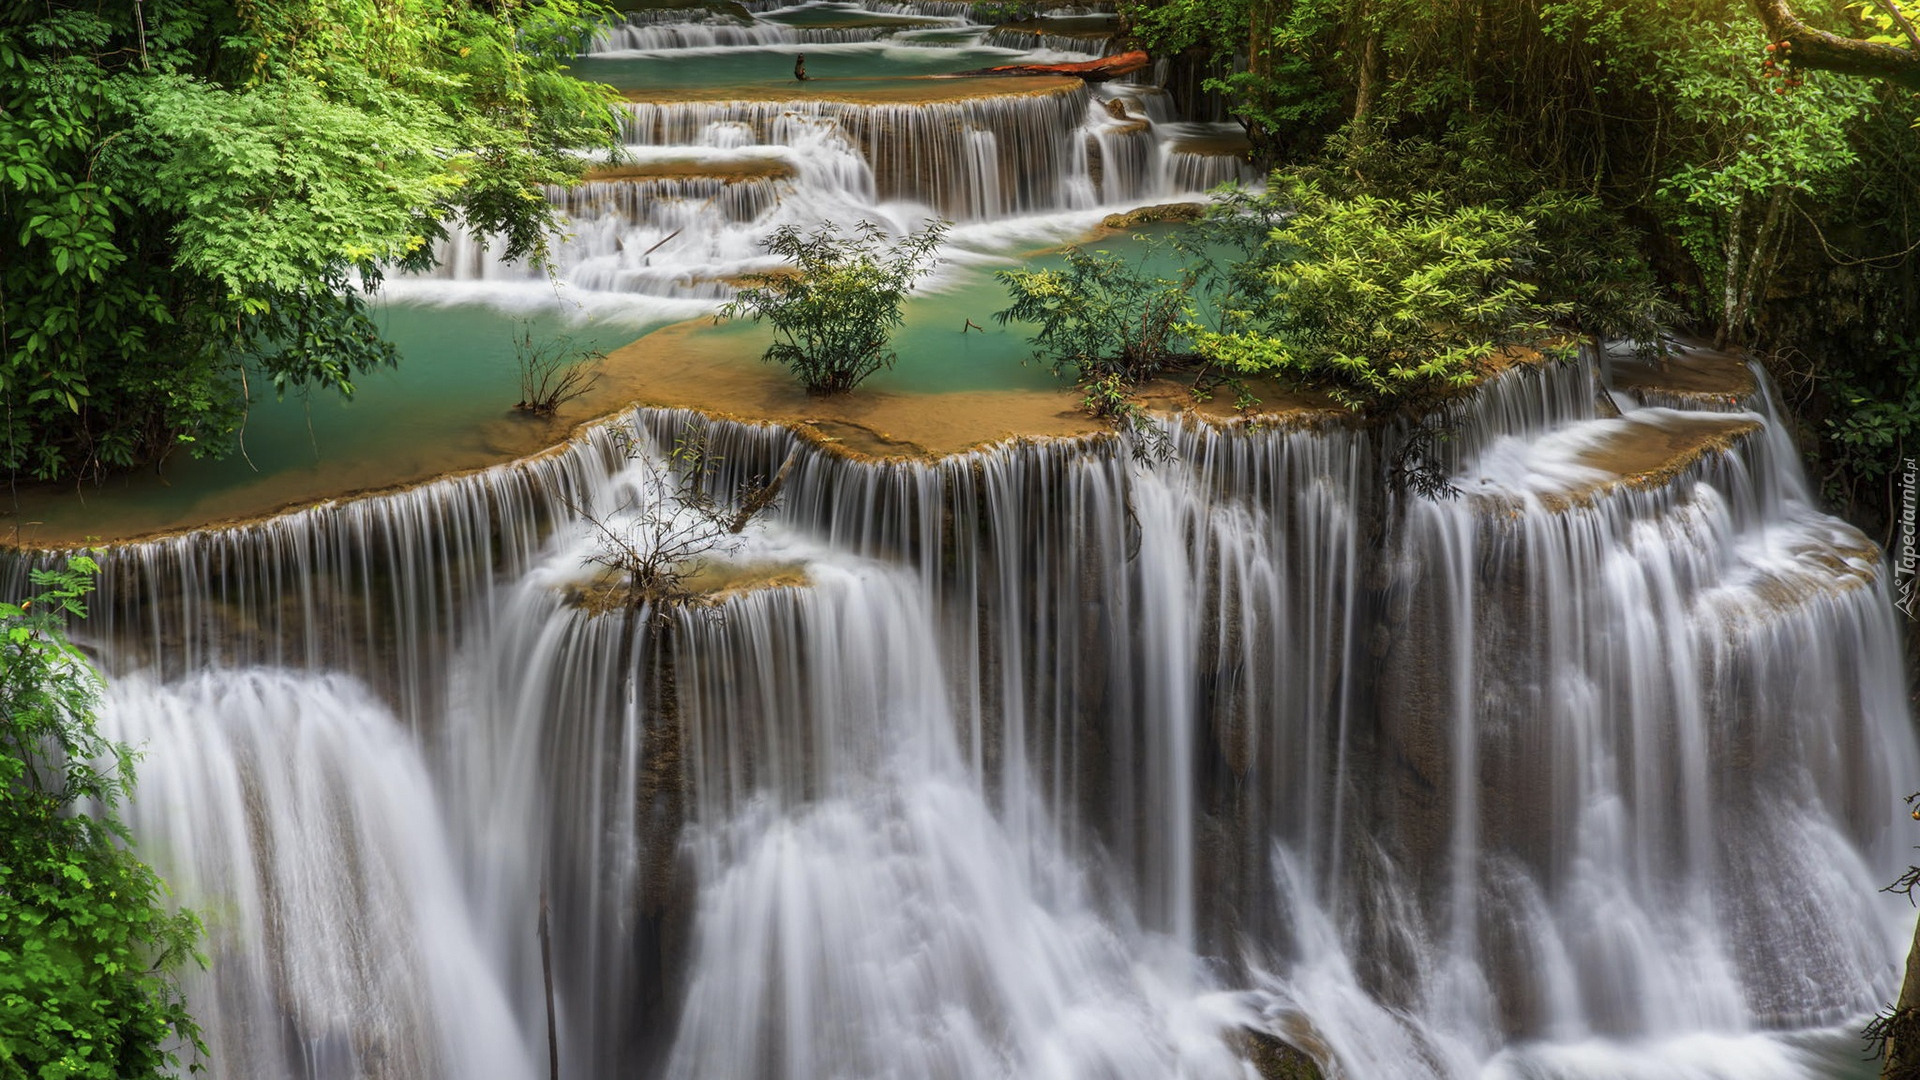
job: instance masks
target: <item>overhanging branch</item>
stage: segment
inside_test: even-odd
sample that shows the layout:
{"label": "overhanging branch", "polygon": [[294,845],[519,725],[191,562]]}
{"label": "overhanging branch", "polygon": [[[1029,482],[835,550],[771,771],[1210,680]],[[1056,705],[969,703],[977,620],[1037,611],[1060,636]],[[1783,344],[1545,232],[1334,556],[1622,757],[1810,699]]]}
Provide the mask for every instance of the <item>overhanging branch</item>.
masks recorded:
{"label": "overhanging branch", "polygon": [[1790,43],[1790,60],[1799,67],[1833,71],[1838,73],[1886,79],[1920,91],[1920,54],[1914,50],[1849,38],[1810,27],[1788,8],[1785,0],[1751,0],[1771,39]]}

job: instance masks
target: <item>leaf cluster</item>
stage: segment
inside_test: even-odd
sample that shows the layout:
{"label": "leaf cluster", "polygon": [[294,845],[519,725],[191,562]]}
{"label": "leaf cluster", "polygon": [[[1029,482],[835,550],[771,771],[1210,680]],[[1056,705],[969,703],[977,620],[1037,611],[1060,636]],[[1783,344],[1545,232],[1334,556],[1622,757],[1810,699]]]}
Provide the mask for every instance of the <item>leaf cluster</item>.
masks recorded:
{"label": "leaf cluster", "polygon": [[174,1075],[178,1044],[205,1051],[172,975],[191,956],[200,929],[192,914],[165,911],[163,883],[132,851],[114,807],[133,792],[133,755],[127,747],[104,740],[95,727],[98,677],[61,633],[64,618],[81,616],[96,565],[83,555],[62,570],[34,572],[38,595],[18,604],[0,602],[0,1075],[135,1080]]}
{"label": "leaf cluster", "polygon": [[1002,325],[1017,321],[1040,327],[1032,339],[1036,357],[1054,372],[1087,384],[1113,379],[1128,386],[1149,379],[1190,352],[1185,327],[1197,278],[1192,270],[1175,279],[1147,272],[1144,258],[1133,262],[1107,251],[1068,247],[1063,254],[1062,268],[997,270],[996,277],[1008,290],[1010,306],[994,313],[994,319]]}
{"label": "leaf cluster", "polygon": [[892,367],[896,357],[888,345],[893,332],[904,322],[903,303],[917,282],[932,271],[950,224],[936,220],[896,239],[879,226],[862,220],[848,233],[829,221],[805,233],[792,224],[781,226],[762,246],[787,264],[777,272],[750,275],[734,299],[720,310],[719,318],[749,318],[770,323],[776,337],[762,359],[785,366],[811,394],[844,394],[875,373]]}
{"label": "leaf cluster", "polygon": [[483,3],[478,0],[305,0],[233,4],[220,0],[50,0],[0,16],[0,231],[11,250],[0,270],[0,470],[65,479],[162,459],[177,446],[209,455],[231,448],[253,382],[352,393],[356,376],[394,361],[357,294],[391,269],[424,269],[453,221],[501,242],[507,257],[541,261],[558,223],[541,186],[575,179],[585,166],[577,150],[616,143],[610,91],[571,79],[564,66],[601,11],[577,0]]}
{"label": "leaf cluster", "polygon": [[1347,408],[1371,413],[1424,408],[1472,386],[1493,367],[1502,349],[1543,343],[1559,310],[1538,303],[1536,286],[1523,279],[1538,249],[1530,223],[1514,214],[1486,206],[1448,208],[1437,195],[1418,195],[1404,202],[1363,195],[1345,199],[1331,197],[1316,184],[1276,179],[1275,197],[1297,208],[1268,242],[1286,254],[1266,271],[1266,290],[1253,305],[1223,312],[1224,331],[1194,327],[1195,346],[1209,361],[1233,373],[1274,375],[1322,391]]}

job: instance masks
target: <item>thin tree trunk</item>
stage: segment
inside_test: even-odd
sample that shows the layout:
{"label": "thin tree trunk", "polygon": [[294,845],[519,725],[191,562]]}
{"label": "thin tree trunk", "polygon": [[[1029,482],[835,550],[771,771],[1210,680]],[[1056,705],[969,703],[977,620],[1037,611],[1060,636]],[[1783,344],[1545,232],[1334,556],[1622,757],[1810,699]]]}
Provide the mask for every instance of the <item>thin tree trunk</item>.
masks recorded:
{"label": "thin tree trunk", "polygon": [[1907,1036],[1920,1007],[1920,924],[1917,923],[1914,942],[1907,959],[1903,984],[1895,1008],[1896,1021],[1884,1048],[1885,1055],[1881,1074],[1882,1080],[1911,1080],[1920,1070],[1920,1046],[1910,1045],[1915,1041]]}
{"label": "thin tree trunk", "polygon": [[1727,346],[1740,313],[1739,284],[1742,279],[1743,261],[1742,232],[1745,220],[1745,205],[1743,200],[1733,208],[1723,242],[1722,293],[1722,315],[1715,336],[1714,347],[1719,350]]}
{"label": "thin tree trunk", "polygon": [[559,1080],[560,1068],[557,1040],[557,1026],[552,965],[552,953],[547,893],[543,887],[540,898],[538,933],[540,938],[544,985],[550,1072],[550,1080]]}
{"label": "thin tree trunk", "polygon": [[1378,99],[1380,85],[1383,80],[1384,57],[1381,48],[1379,32],[1374,21],[1375,11],[1372,3],[1362,5],[1360,13],[1361,29],[1363,37],[1357,74],[1354,120],[1363,120],[1370,115]]}

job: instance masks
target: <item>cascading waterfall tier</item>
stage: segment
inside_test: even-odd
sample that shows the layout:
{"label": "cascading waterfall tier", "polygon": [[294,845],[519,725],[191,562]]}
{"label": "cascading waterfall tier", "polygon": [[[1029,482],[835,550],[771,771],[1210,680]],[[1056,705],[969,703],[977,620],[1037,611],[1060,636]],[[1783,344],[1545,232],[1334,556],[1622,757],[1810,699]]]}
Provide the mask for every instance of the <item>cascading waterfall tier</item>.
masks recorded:
{"label": "cascading waterfall tier", "polygon": [[[1385,490],[1373,438],[1343,427],[1215,428],[1168,420],[1173,458],[1143,465],[1111,438],[1009,444],[935,462],[860,460],[826,451],[785,430],[642,412],[633,441],[653,456],[703,430],[718,496],[786,469],[781,505],[717,558],[760,587],[673,613],[583,607],[596,531],[661,479],[604,430],[542,460],[251,526],[113,549],[89,643],[115,677],[111,731],[151,750],[133,827],[191,904],[243,913],[215,939],[234,975],[197,1001],[216,1032],[285,1031],[288,1050],[213,1062],[215,1076],[332,1076],[403,1040],[407,1075],[514,1075],[545,1032],[535,925],[543,894],[552,909],[562,1053],[570,1076],[1240,1076],[1222,1034],[1249,1023],[1283,1034],[1352,1076],[1816,1076],[1804,1033],[1859,1017],[1892,992],[1905,909],[1875,893],[1903,856],[1888,831],[1917,755],[1878,551],[1854,530],[1815,511],[1764,392],[1745,411],[1611,410],[1588,364],[1522,368],[1492,383],[1453,417],[1453,498],[1419,499]],[[402,938],[414,958],[360,984],[344,972]],[[321,776],[340,776],[336,827],[312,827]],[[367,867],[357,893],[318,885],[341,862]],[[477,1065],[461,1046],[473,1022],[500,1036]],[[311,776],[275,772],[290,755],[316,763]]]}
{"label": "cascading waterfall tier", "polygon": [[1082,169],[1071,151],[1071,136],[1086,116],[1090,92],[1075,80],[1041,80],[1038,89],[911,104],[839,102],[825,100],[631,103],[622,126],[627,143],[645,146],[696,145],[709,130],[725,124],[744,127],[758,144],[782,144],[812,129],[815,118],[828,120],[854,145],[871,168],[879,199],[921,201],[941,213],[964,221],[1072,205],[1066,186]]}
{"label": "cascading waterfall tier", "polygon": [[[547,192],[568,222],[551,255],[553,277],[585,292],[700,300],[726,299],[739,276],[772,267],[760,243],[780,226],[872,221],[900,234],[935,216],[966,225],[1033,219],[1036,235],[1053,236],[1045,217],[1202,196],[1223,182],[1253,180],[1237,126],[1177,123],[1167,94],[1143,82],[1089,86],[1074,78],[884,78],[895,54],[921,58],[951,54],[955,71],[980,68],[982,49],[1001,51],[1001,61],[1072,58],[1098,48],[1099,38],[1045,32],[1090,22],[1082,9],[1053,9],[1027,29],[992,30],[969,23],[969,4],[870,4],[860,5],[749,5],[750,22],[701,9],[637,12],[596,38],[589,60],[612,64],[616,83],[636,58],[745,57],[738,86],[624,86],[632,100],[618,107],[627,160],[597,171],[580,187]],[[436,278],[458,282],[549,286],[543,271],[507,264],[479,238],[457,228],[440,249]],[[876,71],[872,77],[783,81],[800,45],[826,45],[846,71]],[[657,174],[612,181],[602,174],[636,169]]]}

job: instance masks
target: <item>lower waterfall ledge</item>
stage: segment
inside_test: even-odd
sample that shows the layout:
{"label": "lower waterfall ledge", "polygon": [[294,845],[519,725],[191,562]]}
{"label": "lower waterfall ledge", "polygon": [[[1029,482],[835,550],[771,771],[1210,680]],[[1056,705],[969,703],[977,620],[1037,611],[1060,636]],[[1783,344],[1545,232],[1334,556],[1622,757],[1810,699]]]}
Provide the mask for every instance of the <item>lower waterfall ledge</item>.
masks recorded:
{"label": "lower waterfall ledge", "polygon": [[1611,369],[1614,387],[1644,405],[1670,405],[1675,407],[1724,409],[1743,407],[1759,389],[1743,357],[1735,353],[1712,349],[1700,343],[1682,343],[1675,345],[1665,359],[1625,357],[1614,360]]}

